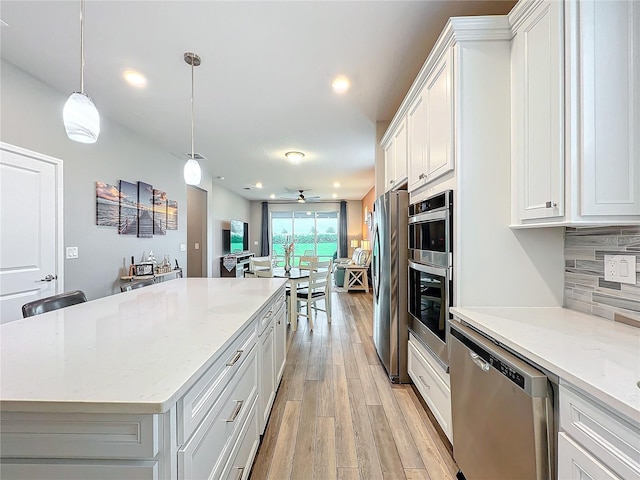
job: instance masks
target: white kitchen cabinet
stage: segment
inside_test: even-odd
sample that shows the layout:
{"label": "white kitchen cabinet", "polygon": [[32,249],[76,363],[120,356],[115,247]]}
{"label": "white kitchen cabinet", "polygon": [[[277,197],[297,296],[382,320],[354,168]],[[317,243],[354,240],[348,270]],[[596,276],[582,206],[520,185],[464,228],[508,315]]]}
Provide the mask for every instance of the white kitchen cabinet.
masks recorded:
{"label": "white kitchen cabinet", "polygon": [[403,117],[402,120],[395,125],[393,130],[389,134],[388,138],[383,138],[383,148],[385,152],[385,191],[393,189],[403,184],[407,178],[407,134],[406,121]]}
{"label": "white kitchen cabinet", "polygon": [[283,375],[286,362],[287,340],[287,333],[286,312],[286,308],[281,308],[275,319],[274,336],[275,334],[275,374],[276,372],[275,389],[277,389]]}
{"label": "white kitchen cabinet", "polygon": [[640,64],[636,61],[640,42],[640,3],[631,1],[557,1],[521,0],[510,14],[514,35],[512,43],[512,226],[536,226],[640,223]]}
{"label": "white kitchen cabinet", "polygon": [[521,13],[514,25],[511,55],[512,121],[512,159],[516,167],[514,180],[518,194],[517,215],[520,220],[542,219],[550,217],[562,217],[564,213],[564,84],[563,3],[553,0],[529,3],[530,9],[521,12],[517,10],[526,4],[518,5],[512,14]]}
{"label": "white kitchen cabinet", "polygon": [[414,383],[447,437],[452,441],[451,397],[449,374],[444,371],[414,336],[410,332],[410,337],[408,345],[408,372]]}
{"label": "white kitchen cabinet", "polygon": [[425,86],[419,93],[409,107],[407,114],[408,146],[408,190],[412,191],[420,187],[426,182],[428,166],[427,161],[428,127],[428,114],[427,110],[428,106],[428,93]]}
{"label": "white kitchen cabinet", "polygon": [[619,478],[604,465],[582,448],[564,433],[560,432],[558,442],[558,480],[619,480]]}

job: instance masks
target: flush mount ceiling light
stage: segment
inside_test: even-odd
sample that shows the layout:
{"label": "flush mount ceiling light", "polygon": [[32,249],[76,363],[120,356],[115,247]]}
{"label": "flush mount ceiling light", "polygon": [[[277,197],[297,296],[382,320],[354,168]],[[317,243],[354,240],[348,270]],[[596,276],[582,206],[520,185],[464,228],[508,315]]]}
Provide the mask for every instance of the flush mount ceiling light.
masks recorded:
{"label": "flush mount ceiling light", "polygon": [[194,68],[202,63],[199,56],[190,52],[186,52],[184,55],[184,61],[191,66],[191,153],[187,155],[188,159],[184,167],[184,171],[183,171],[185,183],[189,185],[199,185],[201,180],[202,172],[198,159],[205,159],[202,155],[195,153],[194,144],[194,129],[195,125],[194,114]]}
{"label": "flush mount ceiling light", "polygon": [[261,189],[263,188],[263,184],[261,182],[257,182],[255,185],[256,188]]}
{"label": "flush mount ceiling light", "polygon": [[80,87],[80,92],[73,92],[65,103],[63,110],[63,121],[68,138],[74,141],[91,144],[96,142],[100,133],[100,119],[99,114],[94,104],[89,96],[84,91],[84,20],[85,0],[81,0],[80,4],[80,52],[81,56]]}
{"label": "flush mount ceiling light", "polygon": [[334,188],[338,188],[340,187],[340,183],[338,182],[334,182],[333,184]]}
{"label": "flush mount ceiling light", "polygon": [[331,85],[335,93],[342,94],[346,92],[350,88],[350,83],[349,79],[343,76],[338,76],[332,81]]}
{"label": "flush mount ceiling light", "polygon": [[337,198],[338,194],[337,196],[337,193],[333,193],[332,196],[334,199]]}
{"label": "flush mount ceiling light", "polygon": [[147,81],[146,77],[139,72],[132,70],[127,70],[123,72],[123,78],[132,86],[138,88],[146,87]]}
{"label": "flush mount ceiling light", "polygon": [[285,156],[291,163],[296,164],[300,163],[301,161],[304,157],[304,153],[296,151],[290,151],[285,153]]}
{"label": "flush mount ceiling light", "polygon": [[272,193],[269,197],[272,199],[275,199],[276,197],[276,195]]}

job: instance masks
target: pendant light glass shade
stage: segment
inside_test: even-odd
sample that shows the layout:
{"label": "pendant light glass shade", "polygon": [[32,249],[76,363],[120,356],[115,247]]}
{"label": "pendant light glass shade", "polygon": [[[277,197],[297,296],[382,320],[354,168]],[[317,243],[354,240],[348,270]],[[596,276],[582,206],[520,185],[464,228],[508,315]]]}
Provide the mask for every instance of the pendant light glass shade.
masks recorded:
{"label": "pendant light glass shade", "polygon": [[80,78],[80,92],[76,92],[72,93],[65,104],[63,111],[63,121],[68,138],[76,142],[91,144],[96,142],[100,133],[100,119],[98,111],[90,97],[84,92],[84,22],[85,0],[81,0],[80,5],[80,61],[81,65]]}
{"label": "pendant light glass shade", "polygon": [[100,119],[98,111],[89,96],[83,93],[73,92],[66,102],[63,111],[63,120],[68,138],[77,142],[91,144],[96,142],[100,133]]}
{"label": "pendant light glass shade", "polygon": [[192,185],[196,186],[200,184],[202,173],[200,165],[198,161],[192,158],[190,158],[185,164],[183,173],[185,182],[188,185]]}

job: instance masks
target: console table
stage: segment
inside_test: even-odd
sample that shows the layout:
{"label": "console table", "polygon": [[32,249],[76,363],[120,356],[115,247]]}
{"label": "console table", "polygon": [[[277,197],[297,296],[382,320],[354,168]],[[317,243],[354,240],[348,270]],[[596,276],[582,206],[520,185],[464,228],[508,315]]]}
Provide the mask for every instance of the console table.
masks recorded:
{"label": "console table", "polygon": [[[254,253],[248,252],[244,252],[236,254],[232,254],[221,257],[220,262],[220,277],[244,277],[244,272],[249,269],[250,260],[254,255]],[[235,265],[230,271],[225,264],[235,258]]]}

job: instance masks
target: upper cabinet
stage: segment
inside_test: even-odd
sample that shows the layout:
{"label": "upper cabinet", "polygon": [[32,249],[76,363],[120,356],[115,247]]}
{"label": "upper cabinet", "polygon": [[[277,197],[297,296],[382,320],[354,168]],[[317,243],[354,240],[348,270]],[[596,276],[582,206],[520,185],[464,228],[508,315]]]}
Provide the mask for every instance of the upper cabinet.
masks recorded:
{"label": "upper cabinet", "polygon": [[555,1],[528,0],[519,2],[510,14],[513,35],[511,56],[512,166],[512,225],[523,226],[640,223],[640,64],[637,60],[640,42],[640,3],[629,1],[606,2],[596,1]]}
{"label": "upper cabinet", "polygon": [[392,131],[388,131],[383,139],[382,144],[385,154],[385,191],[388,191],[403,184],[407,178],[407,131],[405,119],[401,119],[394,127]]}
{"label": "upper cabinet", "polygon": [[406,119],[408,131],[408,176],[409,190],[413,191],[454,169],[454,142],[453,79],[452,70],[453,56],[452,49],[445,50],[428,75],[425,84],[408,108]]}

